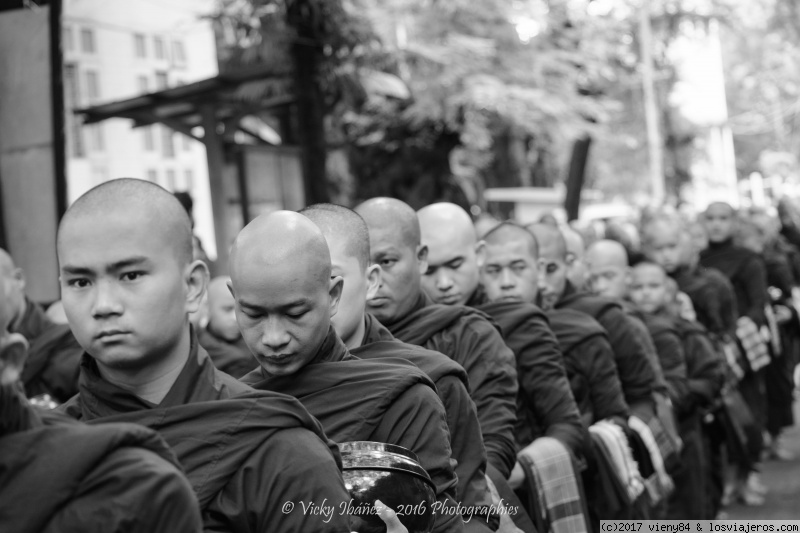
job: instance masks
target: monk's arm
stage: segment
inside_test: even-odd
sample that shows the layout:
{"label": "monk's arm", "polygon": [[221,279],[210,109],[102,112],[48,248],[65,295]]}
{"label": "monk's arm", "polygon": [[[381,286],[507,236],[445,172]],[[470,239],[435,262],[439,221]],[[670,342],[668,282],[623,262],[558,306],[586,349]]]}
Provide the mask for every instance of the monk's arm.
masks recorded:
{"label": "monk's arm", "polygon": [[455,470],[458,477],[457,500],[467,506],[491,506],[491,498],[485,478],[487,459],[475,406],[463,382],[456,375],[445,375],[438,379],[435,384],[446,411],[447,423],[451,439],[451,455],[458,463]]}
{"label": "monk's arm", "polygon": [[[260,533],[287,531],[342,533],[350,531],[349,518],[341,510],[350,498],[346,490],[338,467],[327,444],[309,430],[295,427],[278,431],[256,449],[204,512],[205,531],[230,531]],[[323,502],[334,509],[329,519],[326,515],[307,512],[311,505],[323,506]]]}
{"label": "monk's arm", "polygon": [[686,341],[687,370],[690,391],[697,398],[699,405],[709,406],[719,394],[724,384],[726,367],[724,359],[718,354],[709,338],[703,335],[690,335]]}
{"label": "monk's arm", "polygon": [[680,338],[673,330],[654,331],[653,338],[667,382],[669,397],[672,402],[676,415],[680,418],[690,414],[693,406],[689,391],[689,386],[687,374],[686,358]]}
{"label": "monk's arm", "polygon": [[451,512],[437,512],[433,531],[437,533],[448,532],[463,532],[464,525],[460,514],[453,509],[456,505],[457,479],[451,459],[450,436],[442,403],[434,390],[427,385],[419,383],[408,388],[397,397],[385,412],[370,438],[374,441],[396,444],[412,451],[418,456],[421,465],[429,474],[436,488],[437,500],[443,508],[451,509]]}
{"label": "monk's arm", "polygon": [[613,358],[613,353],[607,340],[602,337],[595,337],[589,339],[581,345],[584,358],[590,362],[590,378],[588,382],[590,398],[595,411],[595,421],[613,417],[619,417],[626,421],[630,411],[626,403]]}
{"label": "monk's arm", "polygon": [[471,319],[460,340],[460,349],[468,351],[462,360],[469,379],[470,393],[476,407],[488,460],[503,476],[507,477],[516,461],[516,448],[513,430],[516,422],[516,400],[518,389],[516,362],[513,352],[508,348],[497,330],[491,323],[483,319]]}
{"label": "monk's arm", "polygon": [[528,404],[536,411],[536,418],[540,420],[546,436],[556,438],[575,453],[579,453],[584,445],[586,436],[567,376],[561,351],[557,341],[544,318],[533,317],[524,326],[513,333],[513,337],[521,337],[521,342],[508,340],[517,355],[517,369],[521,393],[526,395]]}
{"label": "monk's arm", "polygon": [[598,320],[607,332],[610,343],[614,352],[615,362],[626,401],[631,409],[644,407],[649,409],[653,407],[653,395],[655,384],[655,374],[640,340],[636,337],[634,328],[628,323],[628,319],[621,310],[611,308],[601,315]]}

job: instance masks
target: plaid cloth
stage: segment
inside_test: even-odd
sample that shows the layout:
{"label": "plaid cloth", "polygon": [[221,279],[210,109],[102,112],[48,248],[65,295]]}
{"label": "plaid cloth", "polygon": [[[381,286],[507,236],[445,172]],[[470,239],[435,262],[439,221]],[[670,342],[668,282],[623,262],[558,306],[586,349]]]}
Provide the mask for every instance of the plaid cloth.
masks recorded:
{"label": "plaid cloth", "polygon": [[746,317],[740,317],[737,321],[736,336],[740,341],[745,352],[746,357],[752,371],[756,372],[769,364],[770,358],[767,347],[762,334],[756,325],[750,318]]}
{"label": "plaid cloth", "polygon": [[632,453],[626,437],[621,428],[612,422],[602,420],[589,427],[591,437],[609,463],[628,499],[627,503],[632,504],[645,490],[644,483],[637,464],[633,458]]}
{"label": "plaid cloth", "polygon": [[540,437],[518,453],[518,459],[525,468],[526,472],[532,472],[534,479],[528,481],[539,494],[539,500],[545,503],[547,519],[549,523],[549,531],[553,533],[588,533],[590,530],[584,496],[578,479],[574,461],[568,449],[556,439],[549,437]]}
{"label": "plaid cloth", "polygon": [[644,484],[652,505],[656,505],[671,494],[675,487],[672,479],[667,472],[659,449],[654,436],[648,425],[638,418],[631,416],[628,421],[628,426],[641,437],[649,453],[654,469],[654,473],[649,477],[644,479]]}
{"label": "plaid cloth", "polygon": [[656,415],[651,415],[644,413],[634,415],[647,425],[654,438],[666,470],[671,472],[680,464],[680,455],[683,445],[676,426],[669,398],[655,392],[654,397],[656,405]]}

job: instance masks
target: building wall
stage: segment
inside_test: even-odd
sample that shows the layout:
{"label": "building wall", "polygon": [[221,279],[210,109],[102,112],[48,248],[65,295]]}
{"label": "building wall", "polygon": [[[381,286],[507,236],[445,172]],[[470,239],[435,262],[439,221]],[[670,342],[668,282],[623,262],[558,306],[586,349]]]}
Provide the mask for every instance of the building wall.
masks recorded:
{"label": "building wall", "polygon": [[134,128],[131,119],[112,119],[93,125],[81,125],[79,116],[73,115],[71,109],[130,98],[137,95],[207,78],[217,74],[215,40],[210,21],[200,18],[214,9],[214,0],[64,0],[62,26],[63,31],[65,103],[67,114],[68,199],[70,203],[93,186],[113,178],[136,177],[156,182],[171,191],[189,191],[194,199],[195,231],[213,260],[216,253],[205,150],[203,144],[161,125]]}

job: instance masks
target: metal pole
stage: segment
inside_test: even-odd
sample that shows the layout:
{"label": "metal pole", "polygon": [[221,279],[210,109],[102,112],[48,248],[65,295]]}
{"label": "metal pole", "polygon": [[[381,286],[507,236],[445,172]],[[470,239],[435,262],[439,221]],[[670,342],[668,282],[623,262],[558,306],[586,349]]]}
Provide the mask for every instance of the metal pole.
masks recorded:
{"label": "metal pole", "polygon": [[652,205],[659,206],[663,203],[665,194],[663,159],[663,145],[660,132],[658,118],[658,108],[656,98],[654,82],[653,53],[653,42],[650,21],[650,0],[643,0],[640,10],[640,44],[642,64],[642,77],[649,160],[651,201]]}

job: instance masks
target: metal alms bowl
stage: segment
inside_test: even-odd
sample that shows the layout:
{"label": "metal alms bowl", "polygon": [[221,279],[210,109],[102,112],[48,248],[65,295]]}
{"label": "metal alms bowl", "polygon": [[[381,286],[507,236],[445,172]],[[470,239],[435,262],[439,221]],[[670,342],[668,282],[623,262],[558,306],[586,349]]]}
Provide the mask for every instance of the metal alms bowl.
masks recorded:
{"label": "metal alms bowl", "polygon": [[432,530],[435,518],[433,508],[436,498],[434,483],[414,453],[400,446],[374,442],[356,441],[339,444],[343,463],[343,479],[352,499],[349,506],[352,530],[361,533],[382,533],[386,531],[385,523],[373,512],[375,500],[379,500],[396,511],[400,520],[410,533],[428,533]]}

